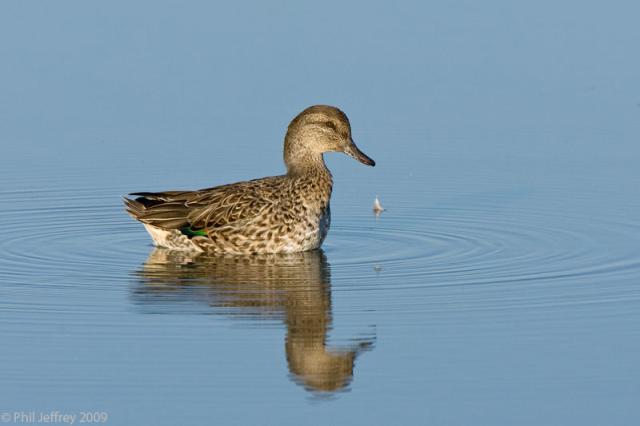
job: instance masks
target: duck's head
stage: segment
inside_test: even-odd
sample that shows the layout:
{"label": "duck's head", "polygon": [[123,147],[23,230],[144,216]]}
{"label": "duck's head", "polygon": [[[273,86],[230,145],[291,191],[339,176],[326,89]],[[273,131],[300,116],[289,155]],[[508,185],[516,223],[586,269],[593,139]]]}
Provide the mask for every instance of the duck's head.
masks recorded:
{"label": "duck's head", "polygon": [[289,125],[285,139],[284,156],[285,162],[290,172],[296,169],[311,166],[318,162],[322,162],[322,153],[327,152],[342,152],[369,166],[375,166],[375,162],[361,151],[355,144],[351,136],[351,128],[347,116],[337,108],[325,105],[315,105],[304,110],[293,119]]}

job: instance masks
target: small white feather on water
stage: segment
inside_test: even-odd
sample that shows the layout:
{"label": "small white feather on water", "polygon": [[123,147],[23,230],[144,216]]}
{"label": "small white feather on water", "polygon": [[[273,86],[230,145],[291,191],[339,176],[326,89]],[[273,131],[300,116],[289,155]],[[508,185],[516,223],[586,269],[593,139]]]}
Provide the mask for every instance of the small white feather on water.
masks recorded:
{"label": "small white feather on water", "polygon": [[385,210],[381,204],[379,199],[377,195],[376,196],[373,205],[373,209],[374,213],[379,214]]}

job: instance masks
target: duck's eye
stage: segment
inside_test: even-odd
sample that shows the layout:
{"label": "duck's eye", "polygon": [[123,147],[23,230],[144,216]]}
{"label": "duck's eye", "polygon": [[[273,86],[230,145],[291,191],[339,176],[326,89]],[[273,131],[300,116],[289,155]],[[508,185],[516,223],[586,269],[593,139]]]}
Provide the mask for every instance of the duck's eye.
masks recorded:
{"label": "duck's eye", "polygon": [[324,126],[331,129],[335,131],[337,129],[334,123],[330,121],[326,121],[328,122],[324,122],[323,125]]}

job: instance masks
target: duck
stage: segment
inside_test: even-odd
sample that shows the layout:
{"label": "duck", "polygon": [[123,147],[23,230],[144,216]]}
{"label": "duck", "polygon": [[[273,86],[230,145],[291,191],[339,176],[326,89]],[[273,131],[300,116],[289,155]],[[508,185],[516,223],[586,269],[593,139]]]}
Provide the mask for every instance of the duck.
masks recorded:
{"label": "duck", "polygon": [[127,214],[143,224],[156,246],[166,249],[199,253],[240,255],[301,252],[318,249],[326,238],[331,222],[330,201],[334,180],[322,156],[327,152],[341,152],[368,166],[375,166],[375,161],[361,151],[353,141],[350,122],[345,113],[336,107],[327,105],[314,105],[301,112],[289,123],[284,140],[284,152],[285,174],[190,191],[134,192],[123,198]]}

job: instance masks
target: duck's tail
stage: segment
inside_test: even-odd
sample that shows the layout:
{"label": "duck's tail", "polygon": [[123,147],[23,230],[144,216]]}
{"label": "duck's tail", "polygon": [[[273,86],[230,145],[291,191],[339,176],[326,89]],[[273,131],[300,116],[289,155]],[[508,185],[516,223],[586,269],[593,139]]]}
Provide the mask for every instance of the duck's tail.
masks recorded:
{"label": "duck's tail", "polygon": [[125,197],[123,199],[127,213],[132,217],[140,222],[164,229],[179,229],[188,226],[188,209],[184,201],[175,196],[179,193],[155,193],[142,192],[129,194],[137,197],[133,199]]}
{"label": "duck's tail", "polygon": [[136,200],[125,197],[123,197],[123,201],[125,205],[125,208],[128,214],[136,220],[140,220],[144,213],[145,208],[143,204]]}

